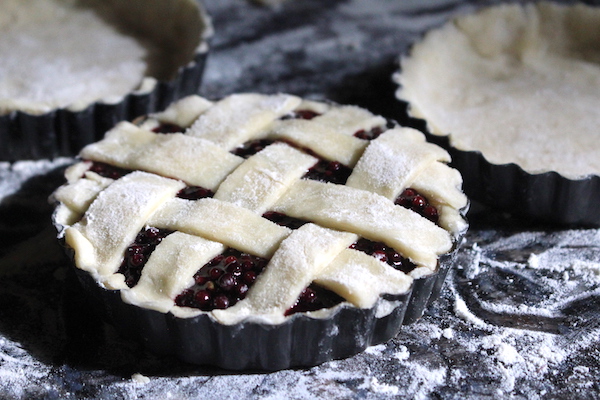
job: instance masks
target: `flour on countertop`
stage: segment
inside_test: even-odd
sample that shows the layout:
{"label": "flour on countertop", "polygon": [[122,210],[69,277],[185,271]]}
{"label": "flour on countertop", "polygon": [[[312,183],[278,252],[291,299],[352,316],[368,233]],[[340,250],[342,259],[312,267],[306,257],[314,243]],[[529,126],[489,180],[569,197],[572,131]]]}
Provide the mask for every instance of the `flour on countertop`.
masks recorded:
{"label": "flour on countertop", "polygon": [[[326,395],[333,399],[348,398],[360,392],[369,398],[429,398],[434,392],[443,397],[454,390],[497,396],[518,392],[537,399],[540,385],[560,394],[562,389],[556,377],[559,373],[582,395],[596,387],[593,377],[599,373],[598,361],[600,330],[596,310],[586,305],[600,303],[600,254],[598,247],[600,231],[591,229],[547,233],[537,231],[514,233],[474,231],[468,236],[466,247],[459,252],[459,267],[450,272],[442,297],[421,321],[403,328],[395,340],[369,348],[361,355],[304,370],[292,370],[256,375],[214,375],[212,370],[187,365],[146,354],[136,345],[118,337],[106,326],[96,336],[98,352],[112,354],[112,358],[90,363],[91,372],[74,370],[68,363],[51,367],[43,359],[75,356],[64,352],[67,337],[74,334],[68,324],[73,317],[64,302],[72,299],[65,291],[67,267],[54,255],[51,265],[41,266],[39,257],[21,259],[33,264],[13,268],[11,274],[0,275],[3,291],[0,295],[0,309],[8,326],[15,324],[8,332],[0,328],[0,386],[3,396],[22,398],[43,393],[67,399],[79,397],[110,398],[117,395],[130,400],[139,395],[191,399],[198,395],[217,394],[222,398],[280,398],[287,393],[296,393],[297,400]],[[49,192],[47,175],[59,186],[58,174],[52,172],[70,163],[71,158],[52,161],[21,162],[1,165],[0,208],[6,199],[29,191],[24,182],[32,180]],[[44,242],[51,242],[52,229],[48,229],[23,242],[14,250],[7,249],[0,265]],[[26,284],[33,270],[44,279]],[[40,352],[36,348],[47,341],[47,350]],[[19,313],[7,311],[9,306],[19,308]],[[98,375],[103,370],[122,372]],[[26,317],[24,326],[16,323]],[[40,295],[49,300],[39,302]]]}
{"label": "flour on countertop", "polygon": [[[532,230],[517,220],[510,222],[517,230],[472,228],[465,247],[459,253],[459,266],[449,273],[441,298],[419,322],[402,328],[397,338],[349,359],[330,362],[313,368],[273,372],[240,374],[189,365],[143,352],[140,346],[116,335],[114,329],[87,315],[90,310],[79,308],[79,293],[64,289],[75,281],[68,278],[66,262],[54,257],[46,266],[38,264],[44,252],[27,263],[14,265],[11,276],[0,276],[0,398],[95,399],[240,399],[395,399],[430,398],[451,399],[510,398],[520,400],[597,398],[600,391],[596,377],[600,376],[600,332],[598,278],[600,230],[544,231]],[[424,26],[440,23],[459,0],[387,2],[340,2],[345,20],[330,24],[330,15],[323,10],[312,27],[300,26],[278,32],[279,38],[261,32],[264,8],[243,8],[238,1],[206,2],[216,21],[215,51],[209,59],[205,90],[214,98],[251,87],[267,92],[278,90],[296,93],[338,94],[338,98],[350,95],[332,90],[349,87],[353,96],[360,87],[374,83],[355,78],[381,62],[381,54],[396,55],[402,40],[372,41],[365,25],[348,17],[364,18],[367,6],[373,21],[385,20],[381,29],[405,33],[406,21],[415,36]],[[18,200],[35,209],[47,207],[45,196],[61,183],[62,175],[49,172],[72,161],[64,160],[0,164],[0,212]],[[33,228],[19,217],[13,227],[23,232],[19,251],[39,252],[40,237],[50,243],[54,239],[47,210]],[[14,242],[0,242],[0,262],[12,259]],[[331,29],[340,30],[356,29],[344,42],[326,36]],[[131,378],[136,373],[149,378],[149,382],[141,385]],[[277,64],[285,61],[289,58],[292,70],[277,68]],[[289,2],[304,11],[311,2]],[[404,16],[395,7],[415,11]],[[337,69],[341,59],[350,69]],[[273,47],[283,48],[281,52],[271,53]],[[245,18],[230,18],[232,12]],[[424,6],[429,12],[418,13]]]}
{"label": "flour on countertop", "polygon": [[[466,246],[459,254],[460,267],[450,272],[442,297],[430,313],[417,323],[403,328],[396,339],[370,348],[351,359],[332,362],[306,370],[292,370],[256,375],[213,375],[210,369],[185,365],[172,360],[165,361],[139,351],[139,347],[113,334],[98,334],[97,351],[113,353],[113,359],[91,364],[92,374],[74,370],[68,363],[52,367],[41,360],[49,356],[55,358],[64,351],[66,337],[72,334],[65,327],[71,317],[63,302],[69,299],[64,290],[66,265],[61,265],[58,257],[52,257],[52,265],[37,267],[45,282],[23,286],[34,268],[25,264],[0,279],[5,290],[0,295],[0,311],[9,304],[22,308],[21,313],[29,322],[11,331],[0,330],[0,394],[18,399],[43,393],[68,399],[79,397],[110,398],[117,395],[130,400],[140,396],[191,399],[199,395],[217,394],[222,398],[280,398],[287,393],[295,393],[298,400],[326,395],[333,399],[347,398],[361,392],[368,398],[429,398],[434,392],[443,397],[454,390],[497,396],[518,392],[538,398],[539,384],[561,394],[556,375],[560,372],[581,395],[594,388],[600,335],[600,324],[592,321],[597,312],[584,307],[587,302],[599,301],[600,279],[599,230],[572,230],[547,234],[535,231],[511,234],[475,231],[469,235]],[[70,163],[71,158],[52,161],[21,162],[0,165],[0,202],[23,191],[25,181],[45,182],[44,175],[49,174],[60,184],[56,170]],[[50,229],[19,245],[19,255],[52,238]],[[109,372],[99,379],[97,370],[130,370],[127,378]],[[34,347],[48,340],[50,350],[40,353]],[[33,300],[41,295],[49,297],[49,303]],[[41,258],[23,258],[36,266]],[[21,316],[9,314],[8,321],[18,321]],[[537,320],[541,329],[532,329],[531,320]],[[12,260],[9,249],[1,261]],[[39,338],[38,331],[48,332],[45,338]]]}

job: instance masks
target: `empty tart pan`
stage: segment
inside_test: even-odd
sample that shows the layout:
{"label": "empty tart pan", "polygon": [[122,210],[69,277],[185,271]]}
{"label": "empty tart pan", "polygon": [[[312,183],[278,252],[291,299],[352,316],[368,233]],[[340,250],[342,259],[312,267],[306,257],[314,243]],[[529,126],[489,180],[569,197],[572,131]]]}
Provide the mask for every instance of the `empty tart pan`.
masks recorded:
{"label": "empty tart pan", "polygon": [[54,221],[86,291],[101,305],[112,323],[124,333],[138,338],[154,352],[175,355],[185,361],[234,369],[272,370],[316,364],[353,355],[372,345],[394,338],[401,326],[419,319],[427,306],[437,298],[467,225],[463,215],[468,202],[461,189],[461,175],[446,164],[450,161],[447,151],[426,141],[421,131],[396,125],[359,107],[309,101],[287,94],[268,95],[247,93],[212,101],[196,96],[185,97],[162,112],[135,121],[118,123],[102,140],[84,147],[77,162],[66,171],[67,182],[52,197],[57,204]]}
{"label": "empty tart pan", "polygon": [[600,226],[600,115],[597,111],[600,103],[600,8],[580,4],[566,5],[545,2],[526,4],[505,4],[482,9],[472,14],[459,16],[441,27],[430,31],[401,58],[401,70],[393,76],[399,86],[397,97],[407,108],[409,124],[423,130],[431,140],[448,149],[453,159],[452,165],[461,171],[464,179],[464,189],[471,199],[529,218],[557,225]]}
{"label": "empty tart pan", "polygon": [[0,67],[0,161],[75,156],[84,145],[100,139],[106,131],[118,121],[161,110],[176,99],[198,92],[212,29],[206,13],[197,0],[76,0],[70,1],[48,0],[5,0],[0,6],[0,51],[3,60]]}

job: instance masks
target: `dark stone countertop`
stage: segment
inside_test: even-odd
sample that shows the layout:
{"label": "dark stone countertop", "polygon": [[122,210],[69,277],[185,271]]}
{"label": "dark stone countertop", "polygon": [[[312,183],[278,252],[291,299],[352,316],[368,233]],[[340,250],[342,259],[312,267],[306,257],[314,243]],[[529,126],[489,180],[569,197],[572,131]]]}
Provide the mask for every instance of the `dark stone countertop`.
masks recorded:
{"label": "dark stone countertop", "polygon": [[[469,215],[471,226],[457,266],[449,275],[441,297],[419,322],[403,328],[396,338],[349,359],[326,363],[315,368],[241,374],[184,364],[173,359],[154,356],[135,343],[120,337],[90,311],[74,280],[50,222],[51,207],[46,198],[62,181],[62,168],[73,160],[0,163],[0,399],[40,398],[45,399],[237,399],[244,398],[299,399],[325,398],[334,399],[455,399],[478,398],[552,399],[599,398],[600,352],[600,229],[563,229],[535,224],[474,204]],[[393,96],[395,88],[390,77],[397,67],[398,56],[427,29],[445,22],[449,16],[497,1],[421,0],[291,0],[277,8],[260,7],[240,0],[205,1],[216,30],[201,94],[214,99],[239,91],[284,92],[362,106],[392,119],[402,111]]]}

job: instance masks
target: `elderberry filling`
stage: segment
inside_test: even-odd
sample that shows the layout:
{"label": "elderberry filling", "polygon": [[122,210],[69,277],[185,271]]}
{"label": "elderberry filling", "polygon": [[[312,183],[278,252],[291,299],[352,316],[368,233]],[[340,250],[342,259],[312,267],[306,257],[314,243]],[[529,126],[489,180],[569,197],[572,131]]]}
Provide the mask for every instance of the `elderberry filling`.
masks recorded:
{"label": "elderberry filling", "polygon": [[179,133],[183,132],[184,128],[176,124],[171,123],[161,122],[158,126],[152,129],[152,132],[166,134]]}
{"label": "elderberry filling", "polygon": [[256,139],[258,140],[253,140],[246,142],[233,150],[232,149],[232,153],[242,158],[246,159],[262,150],[275,142],[274,140],[268,139]]}
{"label": "elderberry filling", "polygon": [[141,276],[142,270],[151,254],[159,243],[167,236],[174,231],[152,227],[148,227],[141,230],[136,237],[135,241],[127,249],[125,253],[124,258],[118,272],[125,276],[125,282],[130,289],[138,283]]}
{"label": "elderberry filling", "polygon": [[406,188],[395,201],[395,204],[400,205],[415,212],[437,224],[439,220],[439,213],[436,207],[430,204],[427,198],[412,188]]}
{"label": "elderberry filling", "polygon": [[299,296],[295,304],[287,310],[285,311],[284,315],[288,316],[297,313],[313,311],[326,308],[330,308],[344,301],[344,298],[325,288],[313,283],[303,290]]}
{"label": "elderberry filling", "polygon": [[264,268],[269,263],[267,259],[245,253],[230,248],[215,257],[199,269],[194,276],[195,284],[176,297],[175,302],[178,306],[195,308],[205,311],[228,308],[245,298],[248,291]]}
{"label": "elderberry filling", "polygon": [[128,174],[133,171],[127,169],[121,168],[109,164],[93,161],[88,171],[94,172],[103,177],[104,177],[116,180]]}
{"label": "elderberry filling", "polygon": [[267,211],[261,216],[281,226],[283,226],[293,230],[299,228],[305,224],[309,222],[309,221],[304,220],[288,216],[287,214],[271,211]]}
{"label": "elderberry filling", "polygon": [[409,260],[405,258],[399,253],[397,251],[381,242],[372,241],[361,237],[358,241],[349,246],[351,248],[365,253],[374,257],[400,271],[408,273],[415,269],[416,265]]}
{"label": "elderberry filling", "polygon": [[176,196],[176,197],[189,200],[195,200],[212,197],[214,196],[214,192],[208,189],[198,186],[187,186],[179,191]]}
{"label": "elderberry filling", "polygon": [[352,172],[352,169],[339,162],[335,161],[320,160],[312,167],[308,171],[302,178],[344,185]]}
{"label": "elderberry filling", "polygon": [[374,127],[367,131],[363,129],[356,132],[352,135],[360,139],[367,140],[374,140],[387,130],[395,127],[398,125],[394,121],[388,120],[385,126],[378,126]]}
{"label": "elderberry filling", "polygon": [[321,114],[315,111],[306,109],[304,110],[298,110],[292,111],[292,112],[281,117],[281,120],[295,119],[299,119],[310,120],[320,115],[322,115]]}
{"label": "elderberry filling", "polygon": [[368,131],[362,130],[355,132],[353,136],[354,136],[360,139],[367,140],[373,140],[380,136],[385,130],[385,128],[383,127],[377,126]]}

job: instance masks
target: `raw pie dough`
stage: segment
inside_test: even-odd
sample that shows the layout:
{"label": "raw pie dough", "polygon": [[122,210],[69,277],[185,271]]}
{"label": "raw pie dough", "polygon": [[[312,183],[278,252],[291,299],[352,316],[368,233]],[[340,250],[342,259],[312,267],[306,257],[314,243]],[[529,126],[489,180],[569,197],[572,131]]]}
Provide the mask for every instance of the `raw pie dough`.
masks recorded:
{"label": "raw pie dough", "polygon": [[567,6],[543,2],[537,4],[496,6],[471,15],[461,17],[439,29],[428,33],[422,42],[415,45],[410,55],[402,60],[402,71],[395,77],[401,86],[398,92],[398,98],[408,101],[412,115],[426,120],[433,134],[450,136],[452,146],[467,151],[481,151],[488,161],[496,164],[515,163],[531,173],[556,171],[570,178],[580,178],[590,174],[600,174],[600,13],[600,9],[583,5]]}
{"label": "raw pie dough", "polygon": [[[459,210],[466,206],[466,198],[460,189],[461,176],[447,165],[450,156],[442,149],[425,141],[422,133],[409,128],[394,127],[369,142],[352,135],[356,132],[386,125],[386,120],[358,107],[309,102],[290,95],[237,94],[213,103],[196,95],[186,98],[138,126],[124,121],[108,132],[104,140],[84,147],[80,157],[136,171],[112,181],[89,170],[90,161],[78,162],[67,171],[68,184],[58,189],[54,196],[60,203],[54,220],[63,226],[66,243],[74,250],[76,267],[89,272],[104,288],[121,290],[123,301],[181,317],[193,317],[205,311],[175,305],[173,298],[194,283],[194,274],[200,267],[229,247],[271,260],[243,300],[226,309],[209,311],[222,324],[233,324],[246,320],[280,323],[303,289],[313,281],[339,294],[356,307],[373,307],[382,293],[401,294],[409,290],[414,278],[436,272],[439,255],[449,252],[465,224]],[[128,246],[144,226],[174,230],[153,251],[136,286],[129,288],[118,270]],[[367,254],[348,247],[360,237],[385,243],[419,266],[408,275]],[[316,157],[300,149],[308,149],[325,160],[342,160],[354,169],[345,186],[300,178],[318,161]],[[393,202],[407,186],[423,193],[440,212],[439,225]],[[268,138],[279,140],[246,159],[229,152],[249,140]],[[311,222],[293,231],[261,216],[268,209]],[[214,197],[190,200],[174,197],[185,185],[201,186],[215,192]],[[175,123],[186,128],[184,133],[161,134],[151,131],[160,123]],[[308,119],[281,118],[297,110],[317,110],[321,115]],[[318,310],[315,315],[327,315],[327,311]]]}
{"label": "raw pie dough", "polygon": [[[39,114],[58,108],[69,107],[74,110],[79,110],[98,100],[112,102],[137,89],[145,90],[154,81],[148,77],[167,80],[173,77],[178,68],[191,61],[194,49],[199,45],[201,24],[196,6],[190,0],[168,2],[119,0],[2,0],[0,7],[0,53],[2,57],[0,64],[0,114],[18,110]],[[196,7],[196,15],[189,10],[191,6]],[[173,33],[178,25],[176,42]]]}

